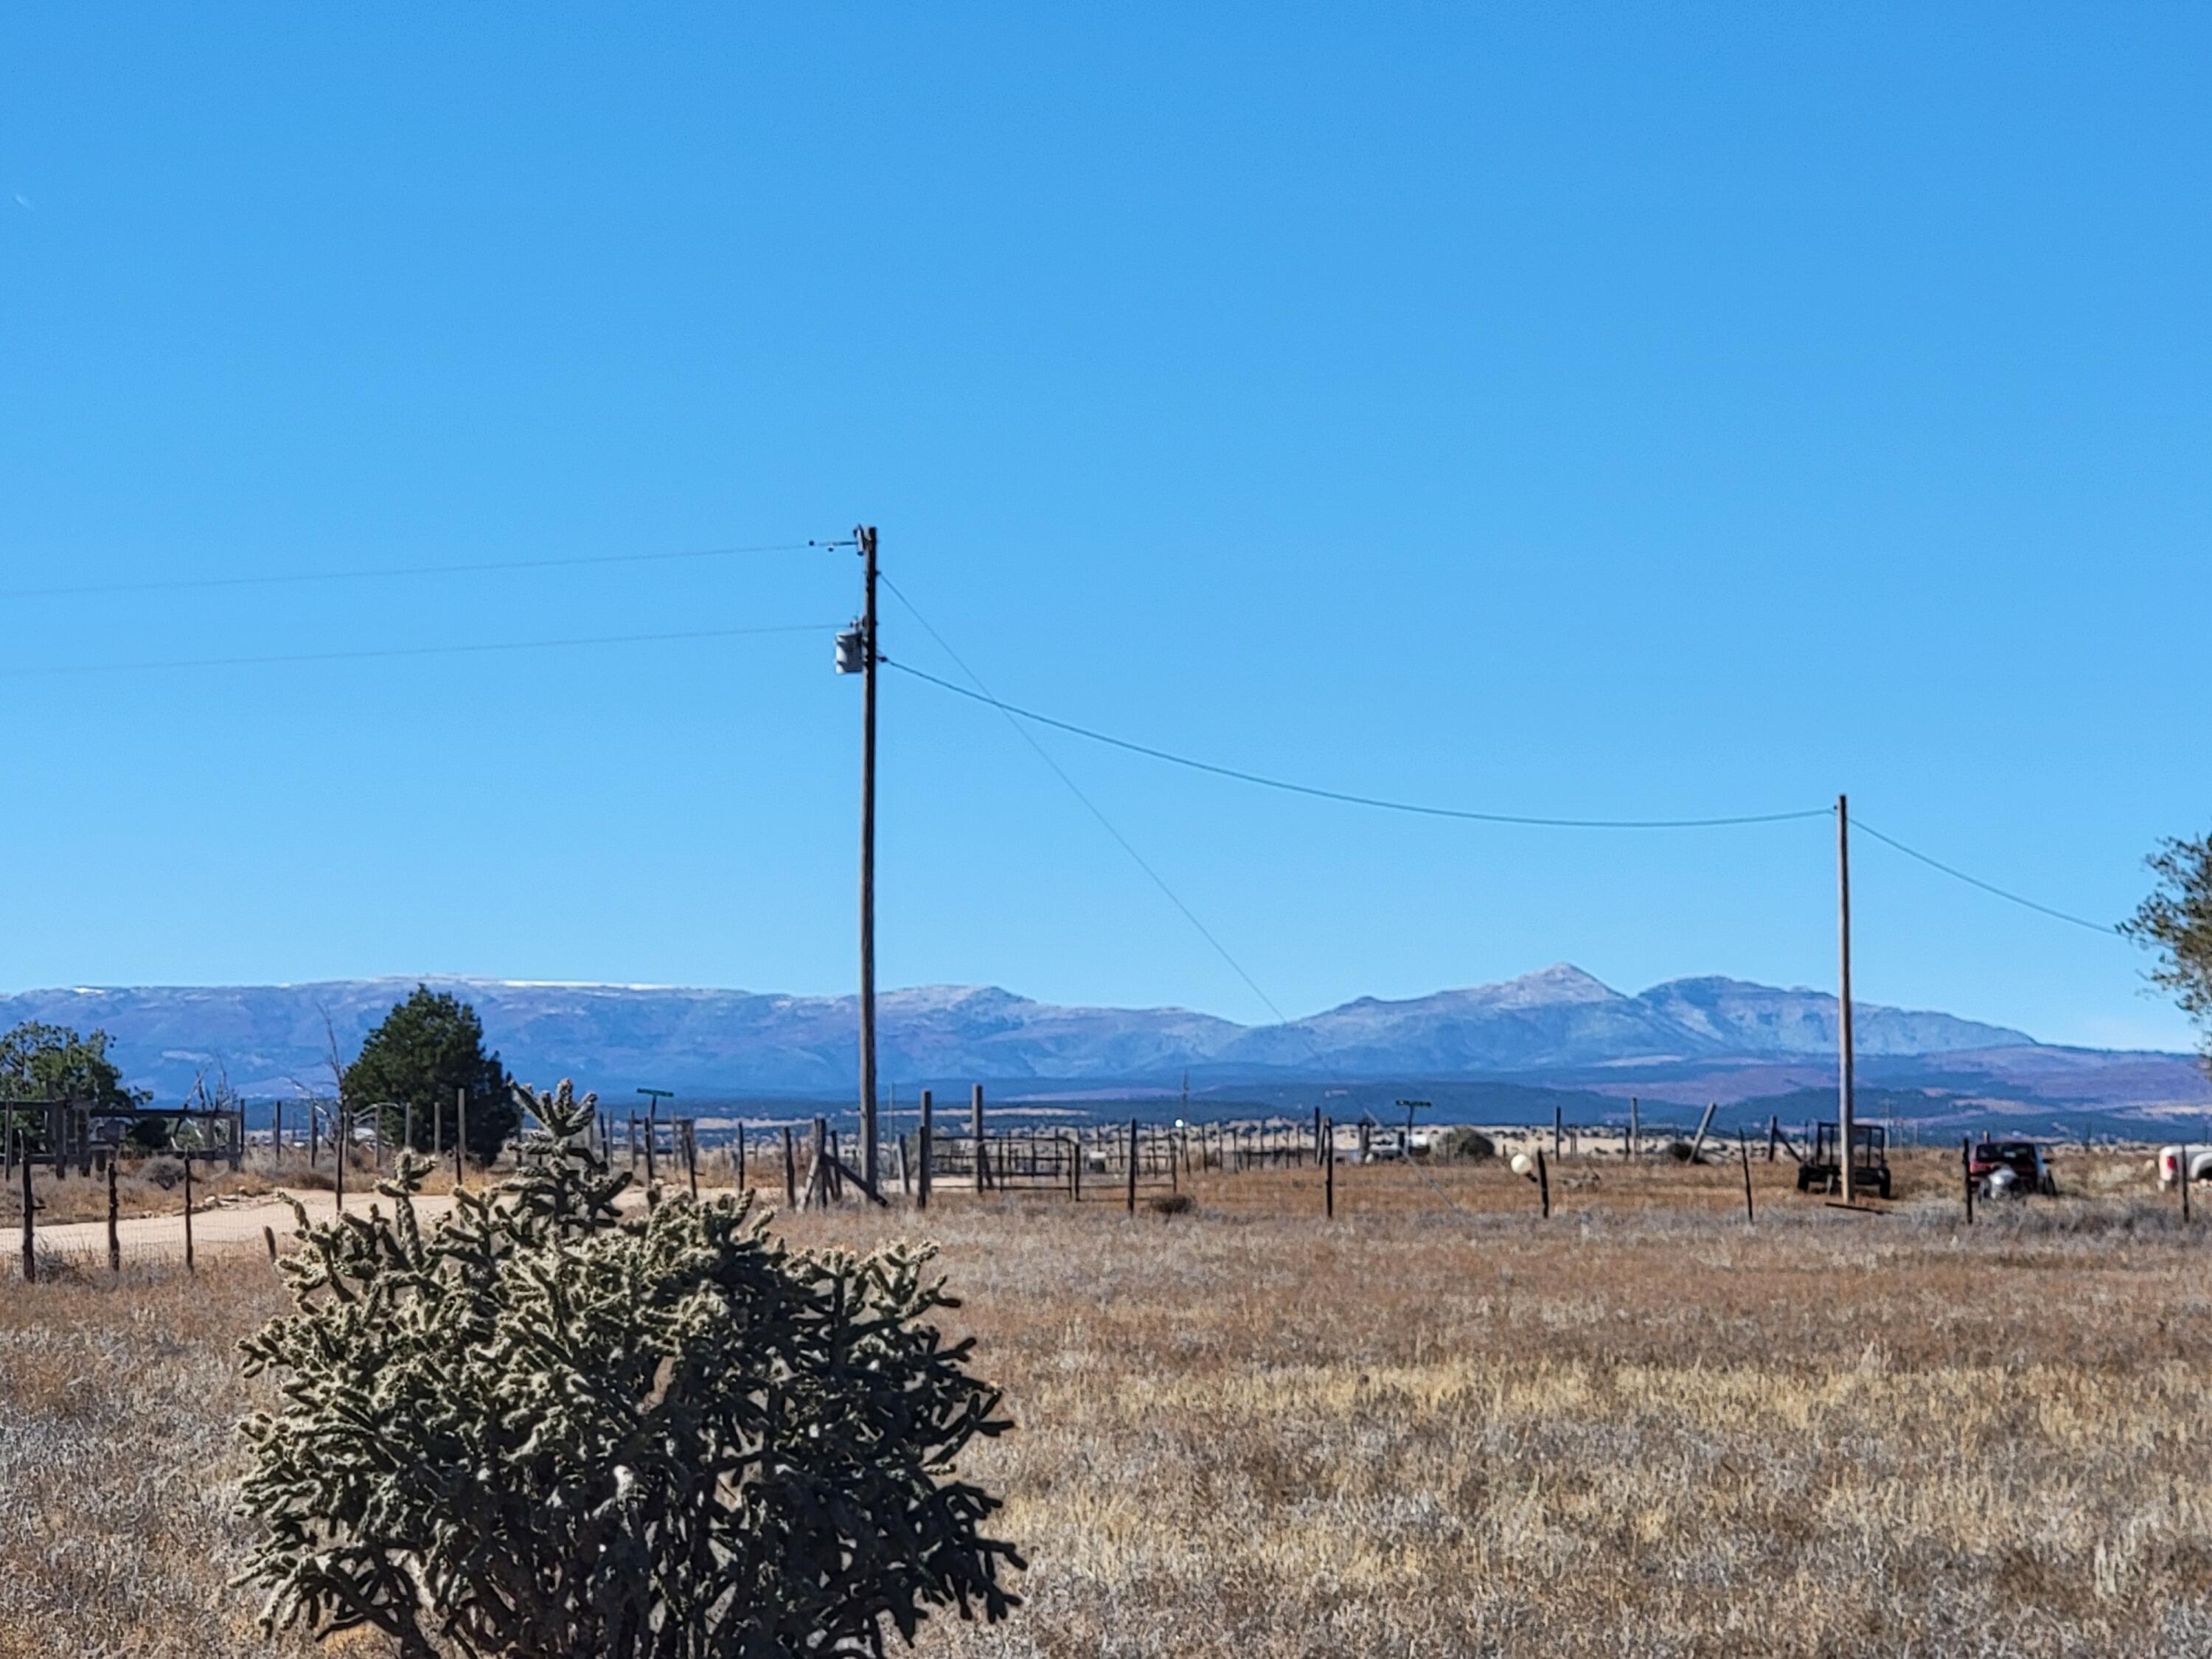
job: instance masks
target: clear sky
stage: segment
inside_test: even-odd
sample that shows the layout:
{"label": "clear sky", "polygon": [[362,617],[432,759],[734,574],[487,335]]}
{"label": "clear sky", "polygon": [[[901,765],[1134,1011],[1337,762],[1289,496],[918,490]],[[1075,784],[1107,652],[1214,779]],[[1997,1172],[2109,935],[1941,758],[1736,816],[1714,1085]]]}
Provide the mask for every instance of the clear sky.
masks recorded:
{"label": "clear sky", "polygon": [[[853,556],[817,550],[391,579],[28,597],[24,589],[797,544],[878,523],[885,569],[1000,696],[1143,741],[1324,785],[1514,812],[1667,817],[1818,807],[1844,790],[1868,822],[1993,882],[2100,920],[2132,908],[2155,840],[2212,823],[2203,727],[2212,348],[2212,13],[2198,6],[13,6],[0,24],[0,707],[11,759],[0,985],[235,981],[434,971],[838,992],[852,987],[858,696],[819,633],[210,668],[52,672],[100,665],[842,623],[857,600]],[[1497,979],[1567,958],[1627,990],[1687,973],[1833,983],[1832,831],[1823,820],[1712,832],[1562,832],[1421,821],[1273,796],[1046,733],[1049,751],[1285,1011]],[[997,714],[891,675],[883,687],[882,980],[993,982],[1050,1000],[1186,1004],[1250,1020],[1267,1011]],[[1855,858],[1859,994],[2090,1042],[2185,1042],[2128,945],[2013,908],[1868,842]],[[954,672],[889,594],[885,652]]]}

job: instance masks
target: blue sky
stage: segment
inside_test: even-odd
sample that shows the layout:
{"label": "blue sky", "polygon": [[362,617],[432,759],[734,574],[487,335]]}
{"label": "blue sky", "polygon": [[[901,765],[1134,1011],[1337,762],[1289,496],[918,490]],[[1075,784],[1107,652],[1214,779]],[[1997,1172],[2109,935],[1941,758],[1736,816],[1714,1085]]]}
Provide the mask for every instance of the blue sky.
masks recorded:
{"label": "blue sky", "polygon": [[[1670,816],[1817,807],[1846,789],[1867,821],[1992,881],[2100,919],[2132,908],[2155,840],[2208,827],[2201,690],[2212,380],[2203,81],[2212,15],[2191,8],[205,6],[15,7],[0,26],[0,545],[9,641],[0,704],[13,755],[1,985],[252,981],[432,971],[839,991],[852,985],[857,686],[832,675],[826,633],[210,669],[52,672],[130,663],[842,623],[857,597],[851,556],[816,550],[498,573],[33,598],[25,588],[797,544],[878,523],[886,570],[1000,696],[1156,744],[1335,787],[1534,814]],[[1495,979],[1569,958],[1625,989],[1693,972],[1832,984],[1832,833],[1823,821],[1702,833],[1559,832],[1421,822],[1278,798],[1047,734],[1040,740],[1285,1011]],[[886,983],[988,981],[1052,1000],[1187,1004],[1248,1019],[1267,1010],[997,714],[893,676],[884,687],[881,961]],[[2185,1042],[2130,946],[2008,906],[1869,844],[1855,859],[1859,993],[2094,1042]],[[884,650],[938,672],[950,665],[887,595]]]}

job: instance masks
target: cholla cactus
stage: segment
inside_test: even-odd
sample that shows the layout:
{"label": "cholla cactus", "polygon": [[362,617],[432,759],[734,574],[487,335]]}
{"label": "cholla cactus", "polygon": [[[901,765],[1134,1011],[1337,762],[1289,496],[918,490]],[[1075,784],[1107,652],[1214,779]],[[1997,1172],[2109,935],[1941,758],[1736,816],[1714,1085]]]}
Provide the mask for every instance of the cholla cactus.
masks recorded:
{"label": "cholla cactus", "polygon": [[872,1255],[790,1251],[769,1237],[748,1199],[664,1202],[649,1213],[618,1219],[614,1200],[623,1186],[587,1146],[592,1103],[563,1084],[550,1096],[517,1091],[536,1123],[519,1174],[484,1194],[463,1194],[447,1224],[425,1230],[410,1200],[426,1165],[410,1158],[381,1190],[393,1206],[301,1227],[305,1244],[286,1264],[296,1306],[241,1345],[246,1370],[280,1376],[282,1405],[241,1425],[254,1461],[240,1509],[265,1528],[241,1581],[266,1588],[264,1625],[329,1633],[366,1626],[390,1633],[403,1653],[666,1659],[706,1656],[878,1655],[889,1626],[908,1640],[937,1607],[997,1620],[1018,1600],[1000,1581],[1018,1552],[981,1529],[1000,1500],[954,1477],[954,1461],[975,1437],[1003,1432],[998,1392],[968,1372],[969,1343],[945,1344],[927,1316],[955,1304],[927,1270],[931,1250],[901,1245]]}

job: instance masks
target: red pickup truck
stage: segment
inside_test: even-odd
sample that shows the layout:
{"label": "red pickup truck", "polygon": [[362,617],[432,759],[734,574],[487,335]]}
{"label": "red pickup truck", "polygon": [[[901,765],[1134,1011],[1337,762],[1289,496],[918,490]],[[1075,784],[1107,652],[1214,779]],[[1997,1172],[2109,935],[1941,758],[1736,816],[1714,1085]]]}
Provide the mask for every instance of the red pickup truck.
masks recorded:
{"label": "red pickup truck", "polygon": [[1985,1141],[1974,1145],[1968,1160],[1968,1177],[1982,1193],[1990,1195],[2056,1195],[2055,1182],[2046,1156],[2039,1143],[2025,1140]]}

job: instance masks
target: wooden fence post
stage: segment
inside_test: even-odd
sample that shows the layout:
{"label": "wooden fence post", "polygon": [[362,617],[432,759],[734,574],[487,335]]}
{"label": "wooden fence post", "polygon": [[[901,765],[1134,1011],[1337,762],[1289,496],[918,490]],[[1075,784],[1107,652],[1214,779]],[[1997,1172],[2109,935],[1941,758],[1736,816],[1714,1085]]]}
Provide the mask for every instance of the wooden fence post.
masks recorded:
{"label": "wooden fence post", "polygon": [[1971,1168],[1971,1138],[1962,1136],[1961,1156],[1962,1187],[1966,1223],[1971,1226],[1974,1219],[1973,1187]]}
{"label": "wooden fence post", "polygon": [[684,1157],[690,1196],[696,1204],[698,1195],[696,1143],[694,1138],[694,1120],[681,1120]]}
{"label": "wooden fence post", "polygon": [[1086,1152],[1082,1133],[1079,1128],[1070,1142],[1070,1184],[1072,1200],[1079,1204],[1082,1201],[1082,1178]]}
{"label": "wooden fence post", "polygon": [[1133,1115],[1128,1123],[1127,1162],[1126,1188],[1126,1212],[1133,1216],[1135,1211],[1138,1179],[1137,1170],[1139,1123]]}
{"label": "wooden fence post", "polygon": [[1698,1163],[1707,1133],[1717,1107],[1717,1102],[1709,1102],[1692,1143],[1688,1163],[1694,1164]]}
{"label": "wooden fence post", "polygon": [[189,1274],[195,1271],[193,1231],[192,1223],[193,1199],[192,1159],[188,1152],[184,1160],[184,1231],[185,1263]]}
{"label": "wooden fence post", "polygon": [[1321,1152],[1323,1165],[1324,1206],[1325,1219],[1333,1219],[1334,1206],[1335,1136],[1333,1120],[1324,1120],[1322,1145]]}
{"label": "wooden fence post", "polygon": [[118,1223],[119,1209],[118,1189],[118,1158],[111,1150],[107,1165],[106,1241],[112,1273],[119,1273],[120,1256]]}
{"label": "wooden fence post", "polygon": [[1742,1132],[1739,1128],[1739,1143],[1742,1172],[1747,1224],[1755,1225],[1755,1215],[1747,1142]]}
{"label": "wooden fence post", "polygon": [[[342,1212],[344,1206],[346,1172],[352,1136],[349,1119],[342,1104],[334,1114],[334,1123],[335,1207]],[[188,1178],[190,1170],[190,1159],[188,1155],[185,1161]]]}
{"label": "wooden fence post", "polygon": [[34,1226],[35,1205],[33,1189],[32,1158],[25,1131],[20,1128],[16,1132],[18,1138],[18,1161],[21,1176],[21,1261],[23,1279],[28,1284],[37,1279]]}
{"label": "wooden fence post", "polygon": [[465,1165],[467,1144],[467,1114],[468,1091],[465,1085],[457,1086],[457,1132],[454,1147],[456,1188],[459,1188],[465,1179]]}
{"label": "wooden fence post", "polygon": [[789,1125],[784,1125],[781,1133],[787,1211],[797,1208],[796,1162],[793,1135]]}
{"label": "wooden fence post", "polygon": [[657,1183],[656,1142],[657,1139],[657,1101],[649,1104],[646,1117],[644,1143],[648,1199]]}
{"label": "wooden fence post", "polygon": [[1632,1157],[1640,1154],[1640,1134],[1639,1104],[1638,1097],[1632,1095],[1630,1105],[1630,1153]]}
{"label": "wooden fence post", "polygon": [[970,1126],[974,1151],[974,1190],[979,1197],[985,1192],[988,1180],[985,1142],[984,1093],[982,1085],[977,1084],[972,1086],[970,1109]]}
{"label": "wooden fence post", "polygon": [[1554,1160],[1558,1159],[1561,1153],[1563,1128],[1563,1110],[1560,1105],[1555,1104],[1554,1108],[1552,1141],[1552,1156]]}
{"label": "wooden fence post", "polygon": [[1540,1193],[1540,1218],[1547,1219],[1551,1212],[1547,1167],[1543,1149],[1540,1145],[1536,1152],[1536,1164]]}
{"label": "wooden fence post", "polygon": [[403,1150],[410,1153],[415,1150],[414,1140],[414,1108],[411,1098],[404,1104]]}
{"label": "wooden fence post", "polygon": [[747,1185],[746,1152],[746,1136],[744,1126],[740,1121],[736,1135],[734,1146],[734,1170],[735,1184],[741,1194]]}
{"label": "wooden fence post", "polygon": [[272,1226],[264,1224],[263,1230],[265,1245],[270,1261],[273,1263],[277,1260],[278,1249]]}
{"label": "wooden fence post", "polygon": [[933,1103],[932,1091],[924,1089],[920,1097],[915,1196],[917,1210],[927,1210],[932,1191],[932,1168],[933,1158]]}
{"label": "wooden fence post", "polygon": [[1778,1115],[1771,1115],[1767,1148],[1767,1162],[1772,1163],[1777,1161],[1779,1137]]}

